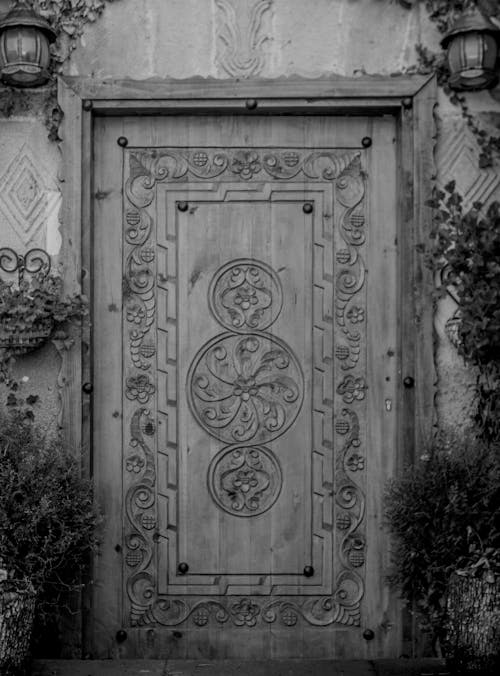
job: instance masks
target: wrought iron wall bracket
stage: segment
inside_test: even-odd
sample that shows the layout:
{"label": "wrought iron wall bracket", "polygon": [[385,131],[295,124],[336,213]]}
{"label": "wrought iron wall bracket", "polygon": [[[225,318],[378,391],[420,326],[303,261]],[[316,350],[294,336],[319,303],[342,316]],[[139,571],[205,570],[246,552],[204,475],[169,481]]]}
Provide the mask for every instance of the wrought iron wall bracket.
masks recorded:
{"label": "wrought iron wall bracket", "polygon": [[44,277],[50,272],[51,266],[51,259],[49,255],[45,250],[38,248],[31,249],[24,255],[19,254],[10,247],[4,247],[0,249],[0,270],[6,273],[11,274],[17,272],[19,284],[23,281],[25,273],[33,275],[39,273]]}

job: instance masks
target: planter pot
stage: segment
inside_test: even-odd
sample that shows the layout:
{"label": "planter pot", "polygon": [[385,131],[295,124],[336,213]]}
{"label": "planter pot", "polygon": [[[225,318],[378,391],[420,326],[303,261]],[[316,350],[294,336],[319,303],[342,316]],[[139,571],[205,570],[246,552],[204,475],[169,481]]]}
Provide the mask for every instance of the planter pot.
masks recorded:
{"label": "planter pot", "polygon": [[20,355],[28,353],[42,346],[47,340],[51,334],[53,329],[53,321],[49,319],[26,330],[17,330],[11,331],[6,327],[0,326],[0,349],[4,349],[13,355]]}
{"label": "planter pot", "polygon": [[26,585],[22,588],[17,588],[12,581],[0,582],[0,675],[5,676],[12,676],[21,673],[29,657],[30,644],[35,608],[35,592],[31,586]]}
{"label": "planter pot", "polygon": [[482,675],[500,673],[500,577],[496,577],[493,583],[479,578],[454,574],[450,580],[447,602],[447,612],[448,618],[444,648],[448,667],[452,673],[466,673]]}

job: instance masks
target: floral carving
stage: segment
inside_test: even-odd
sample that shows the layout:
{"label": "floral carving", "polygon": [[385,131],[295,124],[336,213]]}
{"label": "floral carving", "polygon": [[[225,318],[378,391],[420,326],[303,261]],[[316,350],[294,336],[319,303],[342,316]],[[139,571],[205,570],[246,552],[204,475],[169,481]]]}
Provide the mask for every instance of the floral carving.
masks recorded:
{"label": "floral carving", "polygon": [[128,472],[140,473],[145,464],[145,462],[139,455],[135,454],[126,459],[126,468]]}
{"label": "floral carving", "polygon": [[259,606],[247,598],[242,598],[240,601],[232,605],[230,610],[233,621],[236,626],[241,626],[245,625],[250,626],[255,626],[260,610]]}
{"label": "floral carving", "polygon": [[221,268],[213,279],[209,293],[209,300],[212,311],[220,323],[227,328],[239,332],[246,332],[259,329],[264,330],[272,324],[280,313],[282,305],[282,290],[279,278],[271,268],[263,263],[248,259],[241,259],[229,263]]}
{"label": "floral carving", "polygon": [[138,304],[135,304],[127,307],[126,312],[127,321],[140,325],[146,316],[145,308]]}
{"label": "floral carving", "polygon": [[269,449],[262,447],[247,447],[234,446],[222,450],[213,460],[210,466],[208,482],[210,492],[216,504],[226,511],[237,516],[252,516],[262,513],[271,507],[278,497],[282,484],[282,476],[280,467],[277,460]]}
{"label": "floral carving", "polygon": [[132,376],[126,379],[126,390],[125,392],[128,399],[133,400],[137,400],[141,403],[146,403],[155,391],[155,387],[147,374],[141,374],[136,376]]}
{"label": "floral carving", "polygon": [[254,151],[245,151],[237,151],[232,159],[231,168],[233,172],[240,175],[243,179],[247,180],[253,177],[253,175],[261,171],[262,166],[258,154]]}
{"label": "floral carving", "polygon": [[303,376],[298,362],[285,343],[277,338],[263,334],[250,334],[243,336],[235,334],[224,334],[217,337],[204,346],[193,362],[188,375],[188,393],[191,410],[199,423],[210,435],[227,442],[252,442],[256,444],[277,438],[293,423],[300,409],[303,395]]}
{"label": "floral carving", "polygon": [[349,470],[354,471],[360,471],[364,469],[365,463],[364,457],[358,454],[352,454],[347,460],[347,466]]}
{"label": "floral carving", "polygon": [[364,322],[364,309],[360,307],[356,306],[352,306],[346,313],[347,318],[354,324]]}
{"label": "floral carving", "polygon": [[366,383],[363,377],[355,377],[351,375],[347,375],[337,388],[337,392],[343,396],[344,403],[351,403],[356,400],[363,400],[365,396],[365,391],[367,387]]}

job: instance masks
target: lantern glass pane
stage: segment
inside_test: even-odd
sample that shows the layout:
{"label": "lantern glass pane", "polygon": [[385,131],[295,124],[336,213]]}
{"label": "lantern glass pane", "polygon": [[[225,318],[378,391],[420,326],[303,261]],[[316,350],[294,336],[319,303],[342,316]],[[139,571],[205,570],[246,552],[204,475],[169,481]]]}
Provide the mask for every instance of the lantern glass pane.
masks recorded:
{"label": "lantern glass pane", "polygon": [[5,29],[0,36],[0,64],[2,79],[12,86],[34,86],[45,83],[48,78],[48,69],[50,62],[50,53],[48,40],[46,35],[38,29],[24,26],[17,26]]}
{"label": "lantern glass pane", "polygon": [[456,89],[479,89],[489,86],[497,79],[494,71],[497,54],[497,46],[494,36],[473,31],[473,32],[459,34],[449,43],[448,58],[450,70],[450,85]]}

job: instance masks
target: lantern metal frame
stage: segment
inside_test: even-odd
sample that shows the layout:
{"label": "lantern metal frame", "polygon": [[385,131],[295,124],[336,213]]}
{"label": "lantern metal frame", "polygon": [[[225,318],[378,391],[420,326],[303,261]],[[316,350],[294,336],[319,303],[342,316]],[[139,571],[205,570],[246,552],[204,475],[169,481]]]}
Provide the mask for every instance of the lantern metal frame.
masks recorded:
{"label": "lantern metal frame", "polygon": [[[450,69],[449,86],[456,90],[470,91],[491,88],[498,82],[498,48],[500,40],[500,28],[478,10],[464,14],[458,19],[441,41],[441,46],[448,51],[448,62]],[[467,36],[477,35],[474,52],[466,44]],[[458,56],[460,62],[457,68],[450,62]],[[487,49],[495,44],[494,54],[487,55]],[[451,53],[454,46],[457,53]],[[493,40],[486,41],[487,36]],[[490,63],[484,63],[488,59]]]}
{"label": "lantern metal frame", "polygon": [[[9,85],[20,88],[41,86],[51,77],[48,69],[50,58],[49,44],[56,40],[57,34],[46,20],[35,12],[24,0],[19,0],[16,4],[3,18],[0,22],[0,75],[2,80]],[[8,57],[5,43],[6,33],[13,30],[19,30],[18,45],[18,57],[12,60]],[[26,37],[32,39],[28,32],[34,32],[39,34],[39,40],[36,40],[35,53],[27,57],[22,54],[22,30],[26,29]],[[46,63],[42,63],[44,47],[46,47]]]}

